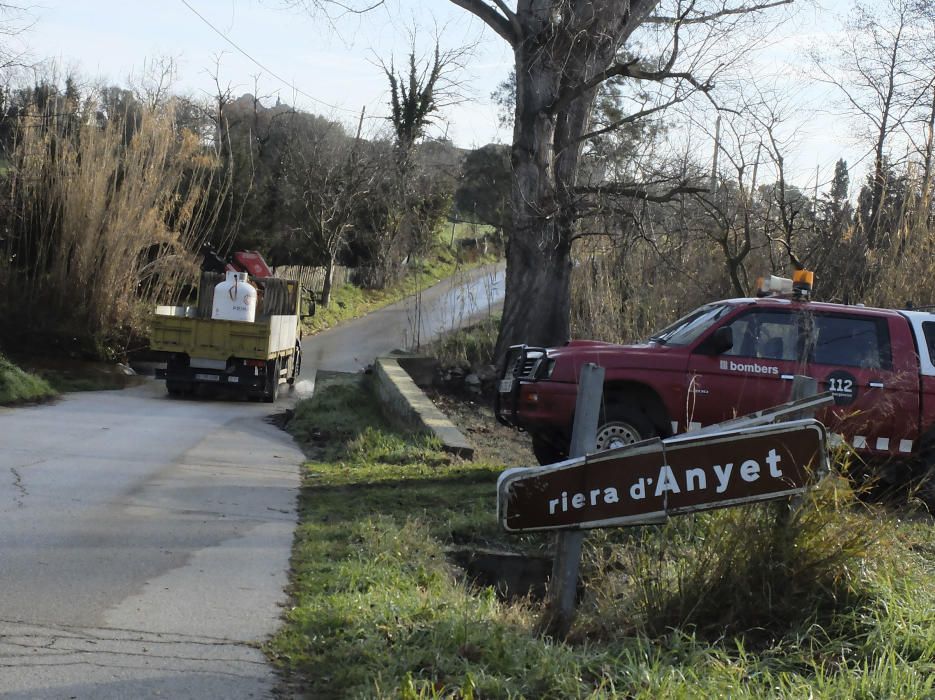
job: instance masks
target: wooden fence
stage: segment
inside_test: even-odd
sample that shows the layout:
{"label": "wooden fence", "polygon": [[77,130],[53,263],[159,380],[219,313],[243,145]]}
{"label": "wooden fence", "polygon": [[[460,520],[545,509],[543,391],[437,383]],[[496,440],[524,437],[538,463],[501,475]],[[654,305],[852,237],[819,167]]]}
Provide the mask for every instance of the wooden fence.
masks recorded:
{"label": "wooden fence", "polygon": [[[273,276],[299,281],[303,286],[313,292],[316,296],[320,295],[324,288],[325,272],[325,267],[301,266],[279,266],[273,268]],[[354,270],[341,266],[335,266],[333,278],[333,289],[346,283]]]}

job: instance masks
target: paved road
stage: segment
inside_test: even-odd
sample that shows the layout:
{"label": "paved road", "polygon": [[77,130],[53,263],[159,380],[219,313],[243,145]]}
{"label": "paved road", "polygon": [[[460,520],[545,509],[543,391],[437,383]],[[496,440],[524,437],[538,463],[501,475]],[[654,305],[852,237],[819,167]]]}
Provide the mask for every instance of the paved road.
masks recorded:
{"label": "paved road", "polygon": [[[263,421],[272,407],[247,402],[168,399],[161,384],[151,381],[125,391],[72,394],[53,405],[0,411],[0,695],[4,698],[268,698],[276,679],[257,646],[277,628],[296,516],[295,506],[302,455],[285,433]],[[405,344],[414,303],[404,303],[306,341],[306,367],[347,370],[369,363],[375,355]],[[502,270],[473,272],[462,294],[447,284],[423,294],[423,340],[441,327],[482,312],[502,298]],[[499,274],[500,288],[488,293]]]}
{"label": "paved road", "polygon": [[420,300],[413,298],[394,304],[366,317],[349,322],[333,330],[303,340],[303,375],[309,370],[356,371],[371,363],[376,356],[396,348],[410,348],[417,340],[424,343],[444,330],[459,327],[487,314],[501,305],[504,297],[504,265],[499,263],[481,267],[451,278],[424,291]]}

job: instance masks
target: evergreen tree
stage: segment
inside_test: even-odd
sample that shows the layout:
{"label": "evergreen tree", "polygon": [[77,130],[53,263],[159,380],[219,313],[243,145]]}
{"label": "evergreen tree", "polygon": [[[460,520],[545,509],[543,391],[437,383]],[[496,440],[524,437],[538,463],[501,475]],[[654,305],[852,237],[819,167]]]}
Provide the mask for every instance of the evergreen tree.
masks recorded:
{"label": "evergreen tree", "polygon": [[829,192],[825,195],[821,204],[823,224],[832,240],[837,241],[851,224],[853,216],[853,210],[848,200],[849,182],[849,175],[846,160],[840,159],[836,162],[833,180]]}

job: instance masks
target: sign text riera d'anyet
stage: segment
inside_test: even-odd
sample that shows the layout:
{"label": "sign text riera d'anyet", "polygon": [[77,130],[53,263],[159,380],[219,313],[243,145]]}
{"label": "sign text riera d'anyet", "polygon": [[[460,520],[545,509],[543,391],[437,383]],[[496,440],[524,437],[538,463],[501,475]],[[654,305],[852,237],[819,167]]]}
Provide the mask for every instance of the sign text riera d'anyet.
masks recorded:
{"label": "sign text riera d'anyet", "polygon": [[779,424],[735,429],[720,433],[671,437],[664,440],[655,439],[543,467],[508,470],[501,475],[498,486],[498,511],[502,526],[509,531],[601,527],[656,522],[673,515],[783,497],[802,492],[812,477],[826,468],[826,444],[824,427],[812,419]]}

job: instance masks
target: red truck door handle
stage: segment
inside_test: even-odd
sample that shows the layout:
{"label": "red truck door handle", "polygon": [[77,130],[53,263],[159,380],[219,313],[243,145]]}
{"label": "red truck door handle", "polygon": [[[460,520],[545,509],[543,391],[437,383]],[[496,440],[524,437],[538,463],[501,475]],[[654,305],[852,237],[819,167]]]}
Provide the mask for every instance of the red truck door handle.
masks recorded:
{"label": "red truck door handle", "polygon": [[874,381],[872,380],[868,382],[868,386],[872,388],[884,388],[884,383],[879,381]]}

